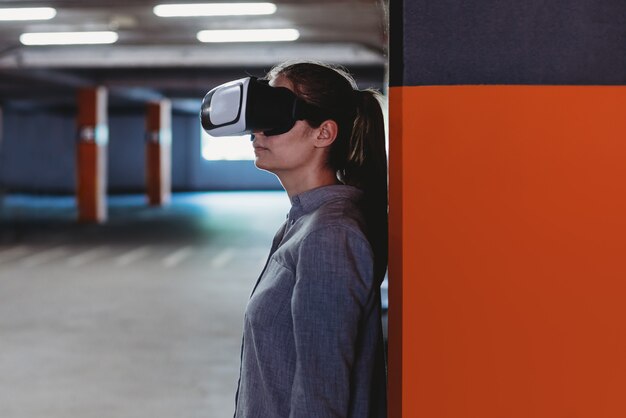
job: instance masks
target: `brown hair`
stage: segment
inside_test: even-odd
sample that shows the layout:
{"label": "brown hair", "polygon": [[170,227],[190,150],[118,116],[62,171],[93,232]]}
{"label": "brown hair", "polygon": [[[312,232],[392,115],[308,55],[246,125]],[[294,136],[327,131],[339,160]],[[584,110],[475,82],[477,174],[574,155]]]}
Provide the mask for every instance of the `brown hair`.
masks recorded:
{"label": "brown hair", "polygon": [[[366,218],[368,238],[373,249],[375,258],[375,273],[377,278],[382,281],[387,265],[388,232],[387,203],[387,158],[386,154],[384,122],[381,104],[382,95],[374,89],[359,90],[352,76],[343,68],[315,62],[287,62],[276,66],[268,73],[267,78],[272,79],[282,75],[293,84],[296,95],[305,101],[329,112],[339,127],[338,134],[330,149],[328,163],[332,169],[336,171],[338,179],[345,184],[357,187],[364,191],[363,210]],[[307,120],[312,127],[318,127],[324,120]]]}

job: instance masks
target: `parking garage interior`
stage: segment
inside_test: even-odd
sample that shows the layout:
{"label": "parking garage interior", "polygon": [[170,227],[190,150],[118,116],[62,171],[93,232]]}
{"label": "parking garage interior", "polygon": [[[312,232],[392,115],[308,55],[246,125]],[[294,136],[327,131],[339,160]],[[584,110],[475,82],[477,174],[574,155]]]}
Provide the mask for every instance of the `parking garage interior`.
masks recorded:
{"label": "parking garage interior", "polygon": [[[58,417],[232,417],[238,375],[243,312],[251,290],[266,261],[273,236],[291,206],[288,197],[274,175],[256,169],[252,158],[229,155],[231,144],[218,146],[203,134],[198,115],[202,98],[210,88],[227,81],[248,76],[262,77],[273,65],[286,60],[318,60],[344,66],[354,75],[361,88],[372,87],[386,93],[386,52],[385,5],[377,0],[307,1],[278,0],[273,14],[253,16],[157,16],[156,1],[141,0],[109,1],[52,0],[48,1],[0,1],[0,9],[47,6],[56,12],[49,20],[0,20],[0,416],[13,418]],[[107,142],[103,148],[106,191],[99,202],[106,208],[102,217],[82,218],[78,189],[85,169],[81,168],[80,92],[99,89],[106,95]],[[148,194],[148,106],[165,102],[171,118],[169,158],[159,164],[168,164],[165,200],[154,203]],[[299,37],[296,41],[201,43],[197,37],[199,30],[298,29]],[[63,32],[107,31],[117,34],[115,43],[82,45],[27,45],[22,34]],[[248,138],[237,143],[251,147]]]}

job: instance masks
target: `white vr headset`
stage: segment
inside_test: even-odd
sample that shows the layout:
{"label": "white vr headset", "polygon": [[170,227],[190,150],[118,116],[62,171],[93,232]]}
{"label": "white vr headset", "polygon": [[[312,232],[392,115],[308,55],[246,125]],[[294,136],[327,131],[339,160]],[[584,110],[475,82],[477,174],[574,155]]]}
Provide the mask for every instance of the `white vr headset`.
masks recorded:
{"label": "white vr headset", "polygon": [[247,77],[220,85],[209,91],[204,98],[201,107],[200,118],[204,130],[212,136],[232,136],[250,134],[261,131],[268,136],[281,134],[289,131],[294,125],[297,120],[307,120],[319,123],[326,119],[332,118],[331,113],[308,103],[299,98],[289,89],[282,87],[270,87],[267,80],[259,80],[254,77]]}

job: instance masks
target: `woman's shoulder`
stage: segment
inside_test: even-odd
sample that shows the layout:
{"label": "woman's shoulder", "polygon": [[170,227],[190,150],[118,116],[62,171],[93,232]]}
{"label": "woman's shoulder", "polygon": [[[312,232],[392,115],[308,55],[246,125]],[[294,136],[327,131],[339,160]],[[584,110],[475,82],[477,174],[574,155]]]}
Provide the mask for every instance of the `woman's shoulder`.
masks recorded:
{"label": "woman's shoulder", "polygon": [[315,235],[334,234],[346,235],[346,237],[366,239],[363,214],[357,202],[347,199],[333,199],[322,205],[307,217],[304,227],[306,236],[313,234]]}

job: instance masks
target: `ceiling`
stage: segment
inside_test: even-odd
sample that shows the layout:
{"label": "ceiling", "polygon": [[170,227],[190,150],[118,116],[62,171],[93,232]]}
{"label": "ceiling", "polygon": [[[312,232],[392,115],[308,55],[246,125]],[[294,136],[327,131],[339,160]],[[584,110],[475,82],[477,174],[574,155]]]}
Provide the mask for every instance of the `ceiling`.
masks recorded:
{"label": "ceiling", "polygon": [[[106,1],[80,0],[0,1],[0,7],[25,7],[50,6],[57,9],[57,15],[49,21],[0,22],[0,103],[13,105],[44,104],[53,105],[73,102],[77,88],[92,85],[103,85],[109,88],[112,103],[138,103],[162,97],[172,98],[182,109],[187,101],[201,98],[208,89],[219,83],[248,75],[261,75],[277,62],[293,59],[320,60],[344,65],[354,73],[360,83],[381,88],[385,72],[387,36],[385,28],[385,0],[274,0],[278,10],[274,15],[257,16],[161,18],[152,13],[153,6],[160,3],[193,3],[193,0],[183,1],[111,0]],[[204,44],[196,40],[196,32],[206,29],[247,29],[294,28],[300,30],[300,38],[295,42]],[[113,45],[72,46],[22,46],[18,36],[24,32],[88,31],[115,30],[120,39]]]}

